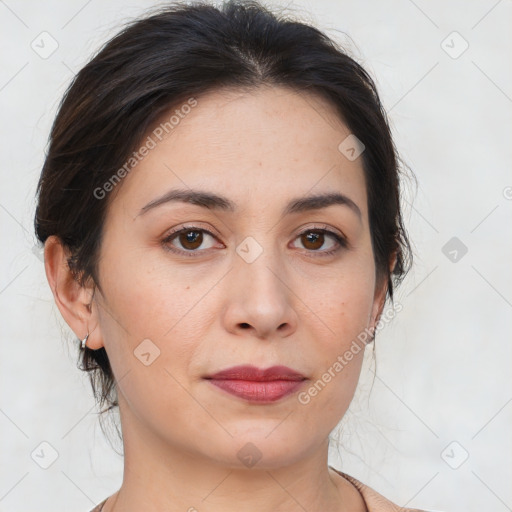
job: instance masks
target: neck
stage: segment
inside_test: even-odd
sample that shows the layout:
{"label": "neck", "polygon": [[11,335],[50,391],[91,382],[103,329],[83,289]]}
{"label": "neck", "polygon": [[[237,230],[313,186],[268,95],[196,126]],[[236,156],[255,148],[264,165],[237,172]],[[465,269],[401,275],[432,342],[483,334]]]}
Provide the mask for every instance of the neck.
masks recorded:
{"label": "neck", "polygon": [[328,467],[328,439],[306,456],[268,466],[258,463],[250,468],[234,463],[223,463],[196,453],[191,453],[175,445],[171,446],[150,433],[139,423],[128,422],[131,428],[123,428],[124,456],[124,474],[121,489],[107,500],[102,512],[133,512],[143,510],[202,512],[294,512],[298,510],[326,510],[340,512],[353,512],[366,510],[360,494],[348,481]]}

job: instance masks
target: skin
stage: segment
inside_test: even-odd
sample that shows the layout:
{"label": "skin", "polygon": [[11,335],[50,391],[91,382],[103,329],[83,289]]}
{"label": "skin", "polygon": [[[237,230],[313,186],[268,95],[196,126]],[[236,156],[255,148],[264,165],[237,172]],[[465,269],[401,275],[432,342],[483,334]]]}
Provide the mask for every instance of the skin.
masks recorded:
{"label": "skin", "polygon": [[[386,291],[385,279],[377,280],[369,230],[366,189],[361,158],[350,162],[337,147],[351,133],[323,99],[282,87],[262,87],[252,91],[218,90],[199,97],[197,106],[119,184],[107,213],[99,264],[100,290],[76,285],[66,264],[67,252],[54,236],[45,245],[45,271],[61,314],[79,339],[90,333],[86,346],[93,350],[105,347],[116,378],[125,452],[124,479],[120,490],[108,499],[103,512],[153,510],[224,512],[234,511],[285,512],[301,510],[362,511],[367,510],[355,486],[327,467],[328,436],[344,416],[355,392],[363,357],[363,349],[307,404],[301,404],[295,393],[269,405],[248,402],[218,389],[202,377],[235,365],[251,364],[261,368],[286,364],[310,379],[306,387],[317,381],[364,329],[374,327],[382,310]],[[184,202],[168,202],[139,215],[142,207],[172,188],[204,190],[225,196],[236,204],[236,212],[215,210]],[[293,198],[322,192],[339,192],[349,197],[360,209],[360,217],[348,206],[340,204],[282,216],[282,208]],[[172,229],[189,225],[212,231],[213,237],[202,231],[203,242],[192,243],[183,236],[166,243],[182,253],[167,252],[163,241]],[[349,245],[330,255],[321,254],[339,245],[329,234],[314,243],[300,233],[322,227],[345,236]],[[264,252],[249,264],[235,250],[248,235],[255,239]],[[133,353],[145,338],[159,348],[161,354],[147,367]],[[248,442],[256,446],[262,458],[249,468],[236,455]]]}

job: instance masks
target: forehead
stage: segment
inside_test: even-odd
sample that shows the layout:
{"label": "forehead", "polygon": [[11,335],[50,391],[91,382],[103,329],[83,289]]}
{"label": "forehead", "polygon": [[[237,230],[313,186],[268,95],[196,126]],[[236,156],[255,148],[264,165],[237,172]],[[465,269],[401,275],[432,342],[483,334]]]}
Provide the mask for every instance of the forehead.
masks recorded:
{"label": "forehead", "polygon": [[235,202],[247,206],[253,201],[260,206],[310,192],[342,191],[358,203],[365,217],[366,190],[361,157],[350,161],[337,147],[350,135],[350,131],[337,114],[333,105],[316,95],[297,92],[289,88],[264,86],[252,90],[228,89],[216,90],[194,98],[195,103],[185,101],[166,112],[151,126],[141,143],[152,146],[125,177],[118,193],[123,204],[133,213],[156,196],[175,186],[182,188],[199,188],[228,195]]}

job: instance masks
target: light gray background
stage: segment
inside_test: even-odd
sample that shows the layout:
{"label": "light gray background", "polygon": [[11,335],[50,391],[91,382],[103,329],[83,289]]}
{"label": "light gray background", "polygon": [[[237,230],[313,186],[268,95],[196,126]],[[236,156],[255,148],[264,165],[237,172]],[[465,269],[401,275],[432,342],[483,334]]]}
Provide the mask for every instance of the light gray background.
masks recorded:
{"label": "light gray background", "polygon": [[[511,0],[450,1],[326,1],[289,3],[300,14],[345,44],[376,79],[392,123],[397,147],[420,181],[417,194],[408,191],[404,201],[406,222],[415,245],[416,265],[396,297],[404,309],[377,337],[377,375],[374,380],[369,357],[357,392],[340,433],[342,461],[333,449],[331,463],[402,505],[455,512],[512,510],[511,429],[512,409],[511,364],[512,294],[510,221],[512,216],[511,138],[512,133]],[[118,30],[118,23],[140,13],[156,2],[88,1],[5,1],[0,1],[1,34],[3,53],[0,81],[2,159],[0,203],[1,245],[0,309],[1,363],[0,427],[1,431],[0,511],[41,511],[88,510],[121,485],[122,460],[103,438],[87,378],[76,369],[76,344],[53,302],[33,236],[34,193],[51,124],[65,87],[101,44]],[[55,53],[44,59],[30,47],[45,30],[59,43]],[[469,251],[453,263],[441,249],[455,236]],[[59,456],[47,470],[35,463],[51,456],[52,449],[41,442],[49,443]]]}

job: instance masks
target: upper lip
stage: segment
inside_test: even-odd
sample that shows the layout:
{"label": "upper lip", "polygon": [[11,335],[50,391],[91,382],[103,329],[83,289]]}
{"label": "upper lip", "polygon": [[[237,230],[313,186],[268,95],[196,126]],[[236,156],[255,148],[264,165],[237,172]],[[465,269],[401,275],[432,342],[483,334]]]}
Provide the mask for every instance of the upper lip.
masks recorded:
{"label": "upper lip", "polygon": [[251,365],[242,365],[229,368],[208,376],[205,378],[211,379],[258,381],[267,381],[284,380],[295,381],[304,380],[306,377],[291,368],[284,366],[273,366],[266,369],[260,369]]}

